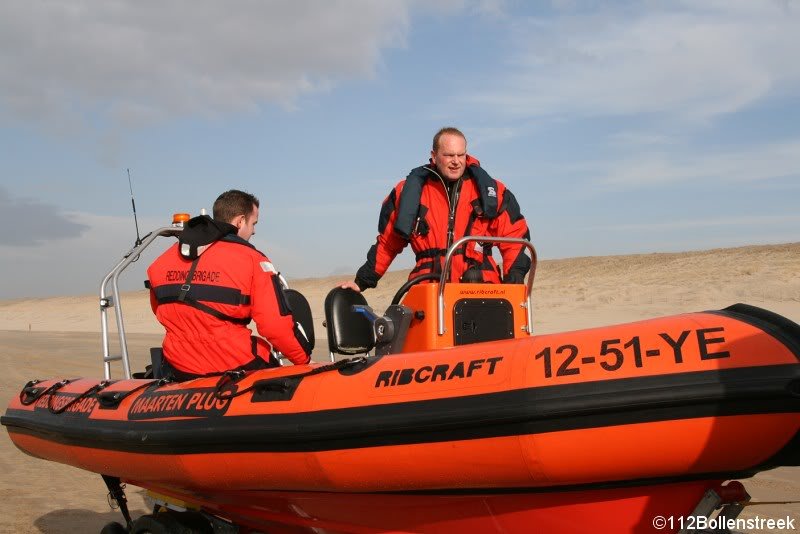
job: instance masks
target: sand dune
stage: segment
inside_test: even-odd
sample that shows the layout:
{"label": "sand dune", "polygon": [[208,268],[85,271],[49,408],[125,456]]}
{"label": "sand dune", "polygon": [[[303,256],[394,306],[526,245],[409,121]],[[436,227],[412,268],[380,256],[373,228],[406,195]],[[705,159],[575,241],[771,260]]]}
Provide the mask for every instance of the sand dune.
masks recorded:
{"label": "sand dune", "polygon": [[[534,292],[535,328],[542,333],[607,324],[611,321],[626,321],[680,312],[717,308],[740,302],[763,305],[796,321],[800,320],[800,243],[754,246],[693,252],[574,258],[540,261],[535,277]],[[78,296],[0,301],[0,330],[20,330],[74,332],[95,332],[99,329],[98,296]],[[162,330],[151,313],[147,290],[123,293],[122,303],[127,332],[159,334]],[[317,337],[325,337],[322,327],[324,295],[337,283],[352,277],[339,276],[324,278],[289,280],[290,285],[308,297],[314,315]],[[389,272],[377,288],[364,292],[369,304],[377,311],[384,311],[395,291],[407,279],[408,271]]]}
{"label": "sand dune", "polygon": [[[534,289],[534,320],[536,332],[544,333],[617,323],[688,311],[713,309],[743,302],[767,308],[800,323],[800,243],[678,253],[576,258],[541,262],[536,273]],[[0,403],[4,406],[27,380],[57,375],[96,376],[102,373],[97,296],[84,296],[0,301],[0,364],[4,371],[0,385]],[[106,491],[99,477],[73,468],[29,458],[14,448],[4,431],[0,436],[0,532],[53,533],[98,532],[104,523],[119,519],[119,513],[109,511],[105,498]],[[145,290],[123,294],[123,307],[133,368],[142,368],[147,361],[147,348],[159,344],[162,330],[152,315]],[[800,468],[783,468],[760,474],[744,483],[756,501],[800,501]],[[328,290],[347,276],[316,279],[290,280],[291,285],[305,294],[311,303],[319,347],[314,359],[320,359],[325,351],[322,305]],[[391,272],[384,279],[379,287],[364,294],[375,309],[382,312],[408,272]],[[741,517],[793,518],[800,525],[800,504],[774,504],[748,507]],[[131,507],[137,514],[147,511],[140,490],[130,490]]]}

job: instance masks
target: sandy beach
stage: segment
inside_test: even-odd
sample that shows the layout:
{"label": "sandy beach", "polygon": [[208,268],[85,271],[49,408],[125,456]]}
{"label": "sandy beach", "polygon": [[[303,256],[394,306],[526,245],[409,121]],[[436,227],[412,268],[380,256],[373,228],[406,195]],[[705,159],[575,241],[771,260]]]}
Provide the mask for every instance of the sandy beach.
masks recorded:
{"label": "sandy beach", "polygon": [[[691,252],[579,258],[539,262],[534,285],[534,321],[536,333],[547,333],[619,323],[684,312],[716,309],[743,302],[774,311],[800,323],[800,243]],[[102,365],[97,296],[88,295],[39,299],[19,299],[0,302],[0,364],[5,371],[0,382],[0,402],[4,407],[29,379],[56,376],[102,376]],[[59,464],[44,462],[19,453],[3,430],[0,437],[0,533],[69,533],[98,532],[106,522],[120,519],[120,513],[109,509],[101,477]],[[152,316],[146,291],[125,293],[123,304],[133,369],[142,369],[149,359],[147,348],[161,344],[161,328]],[[800,501],[800,468],[779,468],[743,481],[754,502]],[[320,361],[327,357],[322,305],[328,290],[345,277],[290,280],[290,285],[307,296],[314,312],[317,343],[314,359]],[[800,503],[747,506],[740,518],[792,518],[800,526]],[[389,272],[378,288],[364,293],[371,306],[382,312],[408,272]],[[135,515],[148,512],[140,489],[128,488],[130,507]],[[779,530],[760,529],[751,532],[787,532]]]}

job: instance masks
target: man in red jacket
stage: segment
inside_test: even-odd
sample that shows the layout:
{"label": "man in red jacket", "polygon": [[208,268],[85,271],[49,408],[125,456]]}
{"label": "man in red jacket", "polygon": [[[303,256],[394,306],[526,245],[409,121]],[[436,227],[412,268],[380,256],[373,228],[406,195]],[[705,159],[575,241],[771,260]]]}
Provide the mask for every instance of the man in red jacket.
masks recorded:
{"label": "man in red jacket", "polygon": [[[395,186],[383,202],[379,220],[377,241],[367,253],[367,260],[357,272],[355,280],[341,285],[359,291],[376,286],[394,259],[409,243],[416,256],[416,265],[408,278],[413,278],[426,273],[441,272],[446,251],[457,240],[465,236],[484,236],[530,238],[529,229],[514,195],[499,181],[492,178],[466,150],[467,141],[463,133],[449,126],[440,130],[434,137],[429,165],[414,168],[406,178]],[[502,272],[491,255],[492,245],[469,242],[453,255],[450,281],[522,283],[532,264],[523,246],[515,244],[497,244],[503,259]]]}
{"label": "man in red jacket", "polygon": [[308,364],[311,346],[301,326],[295,320],[285,298],[278,273],[268,258],[249,243],[258,221],[259,201],[254,195],[231,189],[219,196],[213,206],[213,217],[199,216],[188,221],[177,243],[156,259],[148,269],[151,305],[158,320],[167,329],[163,344],[164,357],[180,379],[237,369],[248,370],[275,366],[278,362],[271,356],[268,344],[261,338],[253,336],[247,325],[254,319],[259,332],[274,348],[295,364]]}

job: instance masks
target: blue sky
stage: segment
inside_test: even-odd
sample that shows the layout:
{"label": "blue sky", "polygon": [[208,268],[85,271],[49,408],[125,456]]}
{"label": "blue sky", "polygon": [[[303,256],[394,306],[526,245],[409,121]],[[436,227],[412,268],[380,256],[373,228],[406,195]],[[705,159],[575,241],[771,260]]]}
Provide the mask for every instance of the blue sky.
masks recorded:
{"label": "blue sky", "polygon": [[[516,194],[541,258],[676,251],[800,240],[800,35],[800,4],[796,1],[710,0],[663,2],[405,0],[96,2],[11,0],[0,4],[0,224],[1,299],[91,293],[135,238],[126,170],[130,168],[142,232],[168,223],[173,212],[209,209],[218,194],[229,187],[249,190],[263,201],[255,242],[289,279],[355,272],[375,238],[379,205],[392,186],[414,167],[427,161],[432,136],[440,126],[455,125],[468,135],[468,151]],[[135,266],[123,287],[140,288],[149,256]],[[394,267],[412,264],[408,250]]]}

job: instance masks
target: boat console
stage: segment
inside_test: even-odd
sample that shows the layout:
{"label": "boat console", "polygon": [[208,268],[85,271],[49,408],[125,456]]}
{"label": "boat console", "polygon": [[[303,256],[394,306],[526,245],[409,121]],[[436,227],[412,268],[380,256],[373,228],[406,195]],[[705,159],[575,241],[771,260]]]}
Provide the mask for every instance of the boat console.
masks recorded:
{"label": "boat console", "polygon": [[[334,288],[326,297],[325,310],[330,354],[333,362],[335,354],[349,355],[368,352],[374,348],[376,355],[383,355],[449,348],[474,343],[526,337],[533,333],[531,292],[537,261],[535,247],[525,239],[482,236],[467,236],[456,241],[446,253],[443,272],[426,274],[409,280],[396,293],[384,315],[380,316],[371,309],[362,295],[350,289]],[[454,252],[470,241],[485,243],[518,243],[528,248],[532,257],[532,268],[525,284],[449,283],[451,260]]]}

